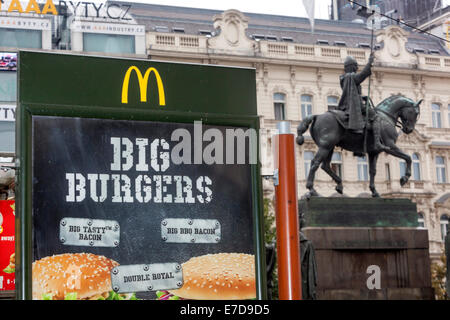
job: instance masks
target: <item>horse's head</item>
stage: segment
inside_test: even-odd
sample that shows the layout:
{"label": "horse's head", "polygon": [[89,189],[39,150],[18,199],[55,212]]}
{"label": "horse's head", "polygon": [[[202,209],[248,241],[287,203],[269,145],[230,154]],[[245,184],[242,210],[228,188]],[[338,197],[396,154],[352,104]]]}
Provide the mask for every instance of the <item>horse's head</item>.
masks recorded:
{"label": "horse's head", "polygon": [[400,111],[399,116],[401,120],[402,126],[402,131],[407,134],[409,134],[413,131],[418,120],[420,116],[420,105],[423,100],[419,100],[417,103],[410,99],[406,98],[404,100],[403,106]]}

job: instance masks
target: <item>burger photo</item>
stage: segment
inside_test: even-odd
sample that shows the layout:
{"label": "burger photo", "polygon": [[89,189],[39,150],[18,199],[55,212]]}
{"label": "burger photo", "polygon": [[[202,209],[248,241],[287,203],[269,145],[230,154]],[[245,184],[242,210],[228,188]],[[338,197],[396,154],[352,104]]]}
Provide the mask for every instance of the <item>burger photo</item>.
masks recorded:
{"label": "burger photo", "polygon": [[135,294],[118,294],[113,291],[111,287],[111,277],[110,273],[111,269],[119,265],[117,262],[104,256],[96,255],[88,253],[75,253],[71,254],[63,254],[46,257],[34,262],[32,266],[32,278],[33,300],[137,300]]}
{"label": "burger photo", "polygon": [[15,253],[13,253],[10,257],[10,262],[8,266],[2,271],[9,274],[14,273],[15,273]]}
{"label": "burger photo", "polygon": [[179,289],[157,292],[157,300],[244,300],[256,298],[255,275],[255,260],[254,255],[238,253],[221,253],[217,254],[210,254],[192,258],[186,262],[182,264],[183,276],[184,285]]}

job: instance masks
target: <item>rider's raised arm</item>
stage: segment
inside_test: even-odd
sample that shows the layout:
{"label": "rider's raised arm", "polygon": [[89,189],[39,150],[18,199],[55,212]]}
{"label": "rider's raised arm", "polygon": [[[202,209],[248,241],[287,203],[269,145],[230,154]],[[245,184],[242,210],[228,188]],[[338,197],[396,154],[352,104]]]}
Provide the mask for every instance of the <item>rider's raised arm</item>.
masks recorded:
{"label": "rider's raised arm", "polygon": [[357,85],[361,84],[365,79],[371,75],[371,68],[374,61],[374,57],[372,53],[371,55],[368,62],[361,72],[360,73],[356,73],[354,79]]}
{"label": "rider's raised arm", "polygon": [[371,75],[371,63],[369,62],[363,69],[361,72],[355,74],[354,79],[357,85],[361,84],[365,79]]}

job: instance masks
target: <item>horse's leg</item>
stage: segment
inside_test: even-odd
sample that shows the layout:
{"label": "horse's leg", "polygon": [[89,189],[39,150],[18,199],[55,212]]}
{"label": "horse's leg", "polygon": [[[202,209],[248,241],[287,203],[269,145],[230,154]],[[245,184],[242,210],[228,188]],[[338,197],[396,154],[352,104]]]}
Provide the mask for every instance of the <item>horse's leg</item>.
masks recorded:
{"label": "horse's leg", "polygon": [[386,150],[385,152],[394,156],[402,159],[405,160],[407,165],[405,175],[401,177],[400,182],[401,186],[405,185],[408,181],[411,175],[411,162],[412,164],[411,157],[407,154],[405,153],[393,143],[391,143],[387,146],[391,149],[390,150]]}
{"label": "horse's leg", "polygon": [[338,193],[343,194],[343,189],[342,180],[332,169],[330,165],[331,160],[333,155],[334,148],[333,148],[326,157],[322,164],[321,168],[337,183],[337,185],[335,189]]}
{"label": "horse's leg", "polygon": [[[333,114],[329,113],[325,113],[316,117],[313,125],[310,131],[313,139],[318,147],[318,150],[311,163],[310,171],[309,172],[306,186],[311,196],[316,196],[318,195],[314,188],[314,182],[315,174],[321,164],[325,161],[332,151],[341,138],[344,133],[344,129],[339,124]],[[301,127],[300,133],[304,131]]]}
{"label": "horse's leg", "polygon": [[369,186],[372,193],[372,197],[380,197],[379,193],[376,191],[375,184],[376,166],[379,153],[369,153],[369,168],[370,180],[370,184]]}
{"label": "horse's leg", "polygon": [[329,149],[325,149],[321,147],[320,146],[318,151],[314,157],[311,163],[311,166],[309,172],[307,181],[306,188],[310,190],[310,195],[313,196],[318,196],[318,194],[314,188],[314,182],[315,174],[321,163],[325,160],[328,155],[330,151]]}

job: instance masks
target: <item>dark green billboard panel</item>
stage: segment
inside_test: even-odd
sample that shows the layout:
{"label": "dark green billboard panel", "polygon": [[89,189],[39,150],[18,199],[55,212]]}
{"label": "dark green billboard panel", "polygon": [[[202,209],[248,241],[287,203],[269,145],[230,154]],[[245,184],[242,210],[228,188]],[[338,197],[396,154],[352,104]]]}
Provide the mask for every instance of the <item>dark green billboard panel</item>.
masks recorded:
{"label": "dark green billboard panel", "polygon": [[[258,139],[259,120],[256,111],[255,73],[249,69],[31,52],[19,52],[16,150],[20,165],[17,178],[17,291],[19,299],[124,299],[128,298],[153,299],[172,296],[193,299],[237,299],[266,298],[266,286]],[[101,290],[91,289],[90,279],[101,276],[104,286]],[[49,272],[56,268],[63,287],[57,289]],[[211,290],[193,295],[188,291],[201,285]],[[219,281],[219,262],[225,264],[225,278]],[[235,268],[244,269],[248,272],[232,279]],[[204,279],[196,279],[192,274],[201,270],[208,276]],[[234,294],[226,297],[219,295],[223,287]],[[95,265],[102,266],[93,274],[85,274]],[[219,287],[203,284],[213,278]],[[201,268],[194,265],[199,259]]]}
{"label": "dark green billboard panel", "polygon": [[214,67],[203,65],[177,64],[145,60],[112,59],[103,57],[81,56],[28,52],[20,52],[20,86],[19,103],[38,103],[48,105],[62,105],[95,106],[113,108],[146,109],[213,114],[225,114],[239,116],[257,115],[255,73],[254,69],[241,69],[225,67]]}

